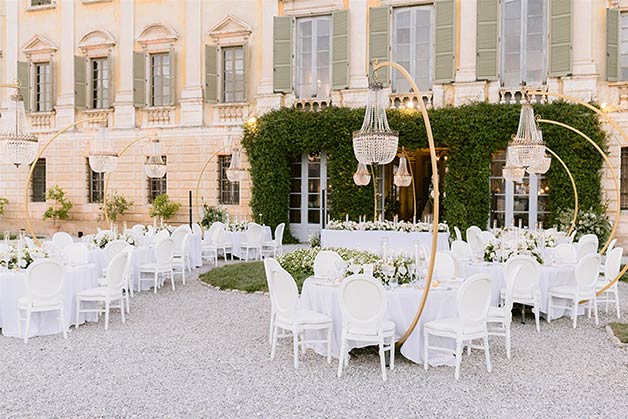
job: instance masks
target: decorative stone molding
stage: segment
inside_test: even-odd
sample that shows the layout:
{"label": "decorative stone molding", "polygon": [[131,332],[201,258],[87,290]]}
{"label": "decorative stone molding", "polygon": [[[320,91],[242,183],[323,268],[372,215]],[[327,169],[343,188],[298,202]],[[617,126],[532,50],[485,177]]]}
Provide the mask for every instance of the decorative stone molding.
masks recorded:
{"label": "decorative stone molding", "polygon": [[136,37],[137,40],[145,51],[150,52],[161,52],[166,51],[175,44],[179,36],[171,25],[162,23],[153,23],[143,28]]}
{"label": "decorative stone molding", "polygon": [[52,0],[50,4],[36,5],[32,5],[32,1],[31,0],[27,0],[28,4],[27,8],[26,9],[27,12],[33,12],[47,10],[55,9],[56,7],[56,1]]}
{"label": "decorative stone molding", "polygon": [[225,46],[242,45],[246,43],[252,32],[252,27],[242,20],[232,15],[227,15],[226,17],[213,27],[212,27],[208,33],[216,45]]}
{"label": "decorative stone molding", "polygon": [[300,1],[290,0],[292,1],[284,1],[284,11],[287,15],[302,16],[309,16],[319,14],[330,13],[337,10],[342,10],[344,7],[344,0],[322,0]]}
{"label": "decorative stone molding", "polygon": [[30,125],[33,132],[45,132],[50,131],[55,128],[55,117],[56,113],[54,111],[50,112],[45,112],[29,113],[28,116],[30,120]]}
{"label": "decorative stone molding", "polygon": [[250,108],[248,104],[244,103],[225,103],[223,104],[217,104],[212,106],[217,112],[217,117],[218,122],[225,123],[235,122],[240,123],[244,122],[244,119],[249,113]]}
{"label": "decorative stone molding", "polygon": [[26,55],[27,59],[34,62],[48,61],[52,55],[54,55],[58,49],[58,46],[43,35],[38,34],[31,37],[22,48],[22,52]]}
{"label": "decorative stone molding", "polygon": [[316,111],[324,109],[332,105],[331,98],[312,98],[308,99],[296,99],[293,103],[293,107],[298,110],[311,111]]}
{"label": "decorative stone molding", "polygon": [[[389,95],[390,107],[401,109],[406,109],[408,108],[407,104],[412,102],[411,109],[419,109],[417,100],[413,93],[392,93]],[[433,106],[433,95],[431,91],[421,92],[422,99],[427,109],[431,109]]]}
{"label": "decorative stone molding", "polygon": [[84,35],[79,42],[78,46],[86,57],[97,57],[109,55],[117,42],[114,36],[109,32],[105,30],[93,30]]}
{"label": "decorative stone molding", "polygon": [[[87,109],[82,111],[85,118],[95,118],[106,119],[108,127],[113,127],[113,121],[114,109]],[[100,127],[101,121],[89,121],[87,124],[88,128],[92,128],[96,129]]]}
{"label": "decorative stone molding", "polygon": [[[530,86],[528,87],[502,88],[499,89],[499,104],[505,104],[520,103],[523,97],[523,91],[525,90],[532,89],[542,91],[548,91],[548,86],[536,87]],[[537,103],[547,103],[547,97],[541,95],[530,98],[530,103],[534,104]]]}
{"label": "decorative stone molding", "polygon": [[147,107],[142,110],[142,128],[159,127],[171,127],[175,125],[175,106],[165,106],[163,107]]}

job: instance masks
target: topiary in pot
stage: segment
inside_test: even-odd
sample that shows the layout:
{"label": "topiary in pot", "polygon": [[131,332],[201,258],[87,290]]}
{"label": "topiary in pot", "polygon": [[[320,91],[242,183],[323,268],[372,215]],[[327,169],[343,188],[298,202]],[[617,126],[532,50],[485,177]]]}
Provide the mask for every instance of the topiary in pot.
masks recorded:
{"label": "topiary in pot", "polygon": [[57,185],[56,185],[46,193],[47,200],[52,201],[52,205],[45,211],[42,217],[44,221],[49,219],[53,219],[53,226],[51,230],[59,231],[59,227],[57,224],[57,220],[67,220],[69,217],[69,210],[74,206],[66,197],[66,192]]}
{"label": "topiary in pot", "polygon": [[153,201],[151,206],[149,210],[149,215],[154,218],[155,217],[159,217],[162,221],[166,221],[170,219],[177,213],[181,206],[181,204],[170,200],[167,194],[163,194],[156,197]]}

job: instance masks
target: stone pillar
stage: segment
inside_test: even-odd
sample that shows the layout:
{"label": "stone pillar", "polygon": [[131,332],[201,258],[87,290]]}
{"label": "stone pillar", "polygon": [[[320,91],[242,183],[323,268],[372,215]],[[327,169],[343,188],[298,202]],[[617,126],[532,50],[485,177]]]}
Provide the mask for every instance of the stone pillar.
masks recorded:
{"label": "stone pillar", "polygon": [[[459,25],[459,35],[457,53],[459,58],[455,80],[455,87],[453,103],[456,106],[473,101],[484,101],[486,81],[476,81],[476,61],[477,39],[477,24],[476,20],[477,12],[477,0],[466,0],[459,3],[459,16],[457,21]],[[445,100],[443,104],[451,104],[451,100]],[[437,106],[436,98],[433,105]]]}
{"label": "stone pillar", "polygon": [[201,77],[202,71],[201,58],[204,52],[202,48],[201,10],[202,2],[199,0],[186,0],[185,5],[185,33],[184,37],[185,49],[185,61],[181,58],[177,61],[180,63],[185,62],[185,84],[180,98],[181,108],[181,124],[185,126],[200,126],[203,122],[203,103]]}
{"label": "stone pillar", "polygon": [[118,51],[117,63],[117,76],[115,86],[116,91],[114,105],[115,110],[114,115],[114,128],[135,128],[135,109],[133,105],[133,69],[134,35],[135,26],[134,23],[134,1],[119,1],[119,36]]}
{"label": "stone pillar", "polygon": [[58,4],[61,9],[61,24],[63,28],[61,36],[61,44],[58,52],[55,57],[55,76],[58,88],[57,93],[57,98],[55,106],[56,114],[56,127],[61,128],[74,122],[74,74],[75,20],[75,7],[78,7],[73,0],[61,0]]}
{"label": "stone pillar", "polygon": [[260,95],[273,95],[273,18],[278,15],[278,0],[262,0],[261,23],[261,38],[256,36],[256,46],[261,52],[261,74],[257,94]]}
{"label": "stone pillar", "polygon": [[[5,25],[3,35],[5,40],[5,48],[3,52],[2,66],[3,74],[2,83],[12,83],[17,77],[17,63],[20,59],[19,48],[20,41],[18,35],[18,2],[12,1],[4,1],[5,13]],[[13,91],[10,89],[2,89],[1,97],[4,101],[8,101]]]}
{"label": "stone pillar", "polygon": [[573,75],[592,75],[597,73],[596,65],[594,61],[593,42],[593,38],[596,32],[600,32],[600,28],[595,26],[593,20],[597,19],[598,11],[594,1],[590,0],[574,0],[572,22],[573,22],[572,37],[572,44],[574,47],[572,50],[572,71]]}
{"label": "stone pillar", "polygon": [[350,31],[349,36],[349,83],[350,89],[368,89],[368,58],[366,54],[368,47],[367,43],[368,35],[366,30],[367,26],[367,16],[368,6],[366,0],[349,0],[349,27]]}

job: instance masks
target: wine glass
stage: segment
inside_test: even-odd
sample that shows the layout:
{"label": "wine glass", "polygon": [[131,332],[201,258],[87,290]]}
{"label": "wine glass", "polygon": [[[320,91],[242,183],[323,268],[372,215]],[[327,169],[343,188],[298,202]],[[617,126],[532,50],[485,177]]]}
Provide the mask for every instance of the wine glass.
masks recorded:
{"label": "wine glass", "polygon": [[390,287],[390,282],[395,272],[395,268],[387,263],[385,263],[382,267],[382,272],[385,276],[387,278],[386,282]]}

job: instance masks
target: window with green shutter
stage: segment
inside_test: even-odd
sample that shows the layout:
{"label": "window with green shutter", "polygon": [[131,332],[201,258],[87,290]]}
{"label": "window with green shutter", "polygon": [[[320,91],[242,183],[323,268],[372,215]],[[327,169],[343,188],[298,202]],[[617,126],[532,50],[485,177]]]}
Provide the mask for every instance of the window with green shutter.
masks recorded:
{"label": "window with green shutter", "polygon": [[[432,20],[433,6],[427,6],[411,7],[395,8],[393,12],[392,51],[392,60],[404,67],[409,73],[421,91],[432,91]],[[402,74],[392,69],[392,87],[394,92],[410,92],[410,85]]]}
{"label": "window with green shutter", "polygon": [[476,40],[477,44],[476,65],[476,78],[479,80],[497,80],[499,76],[499,70],[498,66],[499,60],[499,51],[498,47],[499,43],[499,0],[478,0],[477,7],[477,33]]}
{"label": "window with green shutter", "polygon": [[572,50],[571,37],[572,27],[571,20],[572,0],[552,0],[550,3],[550,25],[549,66],[549,75],[555,77],[571,75],[571,64]]}
{"label": "window with green shutter", "polygon": [[335,11],[332,15],[333,28],[332,55],[332,90],[347,89],[349,86],[349,63],[348,59],[349,51],[349,38],[348,33],[349,25],[348,10]]}
{"label": "window with green shutter", "polygon": [[434,6],[435,8],[435,29],[434,80],[438,83],[448,83],[453,81],[455,76],[455,66],[456,32],[455,24],[456,14],[456,0],[435,0]]}
{"label": "window with green shutter", "polygon": [[53,87],[52,72],[52,62],[41,62],[33,64],[34,73],[33,86],[34,96],[33,94],[34,101],[32,110],[35,112],[50,112],[52,108],[53,93],[52,92]]}
{"label": "window with green shutter", "polygon": [[169,53],[155,53],[150,55],[150,106],[166,106],[171,104],[171,72],[172,70]]}
{"label": "window with green shutter", "polygon": [[331,16],[317,16],[297,19],[296,65],[297,69],[296,79],[297,85],[296,94],[298,98],[329,98],[331,94],[331,44],[332,40],[331,29]]}
{"label": "window with green shutter", "polygon": [[225,103],[242,102],[245,100],[244,57],[244,46],[229,47],[221,48],[222,56],[222,101]]}
{"label": "window with green shutter", "polygon": [[[390,43],[390,19],[391,9],[388,5],[383,7],[374,7],[369,9],[369,64],[376,60],[380,62],[389,61]],[[388,68],[382,68],[377,71],[377,76],[378,80],[386,84],[389,80],[389,72]]]}
{"label": "window with green shutter", "polygon": [[273,26],[273,90],[277,93],[290,93],[292,89],[293,73],[292,68],[293,52],[293,22],[294,18],[290,16],[280,16],[274,17]]}
{"label": "window with green shutter", "polygon": [[628,13],[621,13],[621,30],[620,34],[621,38],[621,50],[620,62],[621,74],[621,80],[628,81]]}

